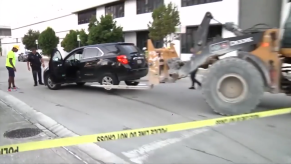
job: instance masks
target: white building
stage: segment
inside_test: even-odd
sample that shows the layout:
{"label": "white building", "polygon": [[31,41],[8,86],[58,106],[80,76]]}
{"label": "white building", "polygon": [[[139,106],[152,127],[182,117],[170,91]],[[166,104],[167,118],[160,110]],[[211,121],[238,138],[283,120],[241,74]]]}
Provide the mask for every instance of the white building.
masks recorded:
{"label": "white building", "polygon": [[[188,59],[190,55],[189,51],[191,46],[193,46],[193,36],[205,13],[210,11],[216,19],[222,23],[229,22],[233,22],[245,28],[249,27],[257,23],[267,23],[278,27],[282,21],[281,15],[284,15],[283,8],[286,12],[286,5],[282,7],[282,3],[288,0],[199,0],[112,0],[84,1],[71,3],[68,1],[49,0],[51,1],[39,1],[34,5],[35,10],[25,12],[17,17],[17,21],[12,23],[12,38],[7,39],[2,39],[2,46],[4,55],[11,48],[13,44],[20,44],[24,50],[24,46],[21,43],[21,39],[24,35],[30,29],[42,31],[51,26],[56,32],[60,39],[64,38],[68,31],[72,29],[87,29],[90,17],[95,14],[98,19],[102,15],[109,13],[113,14],[118,24],[123,27],[124,33],[124,41],[133,43],[141,48],[146,46],[146,41],[148,37],[147,25],[151,18],[151,12],[161,4],[171,2],[177,5],[180,12],[181,25],[187,27],[186,33],[182,35],[180,40],[175,40],[174,43],[177,51],[183,59]],[[221,28],[223,27],[213,20],[210,30],[210,38],[219,35],[226,37],[234,36],[233,34]],[[156,47],[163,44],[156,42]],[[62,49],[59,44],[60,51]],[[256,22],[259,20],[263,22]]]}

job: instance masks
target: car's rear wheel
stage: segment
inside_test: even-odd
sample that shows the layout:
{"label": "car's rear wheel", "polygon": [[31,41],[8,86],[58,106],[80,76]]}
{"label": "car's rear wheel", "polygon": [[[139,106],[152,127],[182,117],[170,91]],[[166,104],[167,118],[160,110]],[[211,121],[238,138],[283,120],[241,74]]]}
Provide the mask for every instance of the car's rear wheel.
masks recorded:
{"label": "car's rear wheel", "polygon": [[61,85],[60,84],[56,84],[52,81],[50,76],[46,76],[45,80],[46,80],[47,87],[52,90],[56,90],[60,88]]}
{"label": "car's rear wheel", "polygon": [[76,85],[79,86],[84,86],[85,84],[85,82],[77,82]]}
{"label": "car's rear wheel", "polygon": [[140,82],[134,81],[125,81],[125,84],[129,86],[137,86],[139,83]]}
{"label": "car's rear wheel", "polygon": [[[118,79],[115,74],[111,73],[104,73],[101,77],[99,81],[100,84],[103,85],[119,85],[120,81]],[[104,87],[104,89],[109,91],[113,89],[110,87]]]}

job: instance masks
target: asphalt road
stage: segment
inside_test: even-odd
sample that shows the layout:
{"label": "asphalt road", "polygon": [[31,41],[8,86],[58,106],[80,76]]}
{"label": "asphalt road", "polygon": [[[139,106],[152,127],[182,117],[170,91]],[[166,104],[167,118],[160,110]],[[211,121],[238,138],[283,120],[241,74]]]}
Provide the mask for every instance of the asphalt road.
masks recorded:
{"label": "asphalt road", "polygon": [[[190,83],[188,79],[182,80],[174,84],[162,84],[151,90],[120,90],[113,94],[108,93],[102,89],[89,86],[79,87],[74,85],[66,86],[59,90],[53,91],[44,86],[40,86],[34,87],[31,73],[26,69],[26,63],[17,63],[16,81],[16,85],[22,89],[18,92],[12,92],[11,94],[25,102],[39,111],[50,117],[74,132],[81,135],[91,134],[162,125],[219,117],[218,115],[214,114],[204,101],[199,91],[188,90]],[[99,146],[113,153],[119,157],[131,163],[249,163],[269,163],[273,162],[282,163],[291,163],[291,119],[290,115],[282,115],[217,127],[211,128],[206,128],[194,130],[150,136],[139,138],[98,143]],[[266,110],[291,106],[290,97],[282,95],[274,95],[266,94],[257,110],[257,111]],[[7,90],[7,71],[4,66],[0,68],[0,89]],[[0,63],[4,64],[4,58],[0,56]]]}

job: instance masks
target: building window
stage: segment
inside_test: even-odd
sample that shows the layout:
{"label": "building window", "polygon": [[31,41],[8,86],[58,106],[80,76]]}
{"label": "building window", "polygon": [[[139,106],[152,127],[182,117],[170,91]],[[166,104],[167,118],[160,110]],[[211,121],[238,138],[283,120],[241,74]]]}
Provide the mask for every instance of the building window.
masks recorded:
{"label": "building window", "polygon": [[[136,46],[140,48],[142,50],[145,46],[147,49],[147,41],[149,38],[149,31],[138,31],[140,32],[136,32]],[[153,41],[153,44],[155,48],[162,48],[163,46],[163,42],[162,40],[160,41]]]}
{"label": "building window", "polygon": [[116,4],[106,6],[105,9],[105,13],[106,15],[110,14],[114,17],[112,18],[117,18],[124,17],[124,2]]}
{"label": "building window", "polygon": [[159,7],[164,4],[164,0],[138,0],[136,1],[137,5],[137,14],[141,14],[146,13],[153,12],[153,10]]}
{"label": "building window", "polygon": [[[187,27],[186,29],[186,33],[181,35],[181,53],[191,53],[190,50],[194,45],[194,39],[195,33],[198,28],[197,26],[193,27]],[[222,35],[222,25],[211,25],[209,28],[209,32],[207,38],[208,42],[212,41],[215,38],[219,36],[220,38]]]}
{"label": "building window", "polygon": [[[11,36],[11,29],[1,28],[0,29],[0,36]],[[1,46],[1,45],[0,44],[0,46]]]}
{"label": "building window", "polygon": [[211,3],[215,2],[219,2],[223,0],[182,0],[182,2],[181,6],[184,7],[197,5]]}
{"label": "building window", "polygon": [[78,25],[83,24],[89,23],[89,22],[92,17],[92,16],[96,16],[96,9],[94,8],[95,9],[91,9],[79,12],[78,15]]}

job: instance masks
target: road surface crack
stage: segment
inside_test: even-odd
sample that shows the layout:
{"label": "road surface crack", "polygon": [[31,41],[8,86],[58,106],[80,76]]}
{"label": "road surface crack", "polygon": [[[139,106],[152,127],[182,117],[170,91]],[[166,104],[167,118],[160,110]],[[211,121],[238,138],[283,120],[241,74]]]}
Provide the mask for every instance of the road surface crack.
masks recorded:
{"label": "road surface crack", "polygon": [[188,146],[185,146],[188,148],[192,150],[200,152],[204,154],[205,154],[218,158],[222,159],[226,161],[231,162],[233,163],[234,162],[230,160],[216,155],[209,153],[205,151],[193,148],[192,148]]}
{"label": "road surface crack", "polygon": [[[68,110],[72,110],[76,112],[83,113],[81,114],[90,115],[87,113],[76,109],[60,104],[56,104],[55,106],[68,109]],[[53,102],[52,102],[50,103],[55,103]]]}
{"label": "road surface crack", "polygon": [[243,147],[244,147],[249,150],[261,157],[271,162],[274,162],[272,160],[264,156],[251,148],[236,140],[228,136],[217,130],[213,128],[211,128],[212,130],[220,134],[229,139],[242,146]]}

